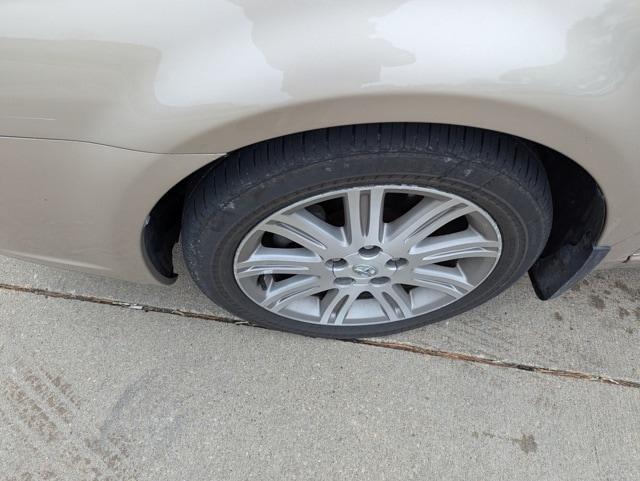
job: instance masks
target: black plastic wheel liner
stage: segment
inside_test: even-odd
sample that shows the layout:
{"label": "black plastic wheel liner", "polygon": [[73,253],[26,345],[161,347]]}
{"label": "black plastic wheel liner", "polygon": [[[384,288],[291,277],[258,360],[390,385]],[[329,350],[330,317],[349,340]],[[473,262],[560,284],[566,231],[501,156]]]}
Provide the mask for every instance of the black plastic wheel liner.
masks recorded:
{"label": "black plastic wheel liner", "polygon": [[592,192],[581,192],[581,195],[591,195],[591,201],[583,216],[573,223],[564,225],[562,235],[557,235],[545,250],[542,255],[528,271],[535,291],[538,297],[543,300],[549,300],[561,295],[585,277],[597,266],[610,250],[609,246],[596,245],[603,229],[606,216],[606,208],[604,198],[600,190],[595,185]]}

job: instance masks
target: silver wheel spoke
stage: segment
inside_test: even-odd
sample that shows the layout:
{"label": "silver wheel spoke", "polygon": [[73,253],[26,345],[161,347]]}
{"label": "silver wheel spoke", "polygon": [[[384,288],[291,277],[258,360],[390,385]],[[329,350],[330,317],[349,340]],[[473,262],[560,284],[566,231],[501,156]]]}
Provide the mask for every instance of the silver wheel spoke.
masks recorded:
{"label": "silver wheel spoke", "polygon": [[419,266],[427,264],[474,257],[498,257],[500,244],[496,241],[488,239],[481,234],[472,229],[468,229],[464,231],[445,235],[427,238],[410,250],[410,258],[415,265]]}
{"label": "silver wheel spoke", "polygon": [[400,285],[392,285],[387,289],[381,290],[373,289],[369,291],[378,302],[390,321],[394,321],[414,316],[413,315],[411,305],[411,301],[409,296]]}
{"label": "silver wheel spoke", "polygon": [[321,257],[306,249],[265,248],[261,246],[246,260],[236,264],[236,277],[241,278],[272,274],[303,274],[307,275],[314,274],[320,275],[325,268]]}
{"label": "silver wheel spoke", "polygon": [[250,231],[239,245],[234,260],[234,272],[237,283],[249,299],[271,312],[290,319],[329,326],[354,326],[398,322],[437,310],[467,295],[487,278],[499,260],[503,248],[499,228],[488,214],[478,206],[458,196],[433,189],[408,185],[374,185],[337,190],[302,200],[270,215]]}
{"label": "silver wheel spoke", "polygon": [[328,293],[322,301],[321,306],[320,324],[328,324],[341,325],[344,321],[360,292],[351,289],[344,291],[337,289],[334,292]]}
{"label": "silver wheel spoke", "polygon": [[286,238],[314,252],[324,255],[338,255],[339,248],[345,246],[345,241],[341,229],[331,225],[311,213],[305,209],[288,214],[275,215],[263,226],[263,230],[268,231]]}
{"label": "silver wheel spoke", "polygon": [[457,268],[449,268],[436,265],[421,267],[414,269],[412,278],[406,281],[407,284],[422,287],[426,287],[449,295],[455,298],[461,298],[475,287],[468,282],[465,275]]}
{"label": "silver wheel spoke", "polygon": [[390,238],[387,244],[392,244],[407,249],[424,239],[441,227],[454,220],[472,211],[472,207],[466,205],[455,199],[444,201],[435,201],[432,199],[425,198],[408,212],[391,224],[388,229]]}
{"label": "silver wheel spoke", "polygon": [[347,236],[351,245],[356,245],[360,247],[367,245],[379,245],[382,239],[383,215],[384,189],[380,187],[363,190],[350,190],[345,199],[345,215]]}
{"label": "silver wheel spoke", "polygon": [[282,281],[274,282],[271,278],[267,282],[266,298],[261,302],[262,306],[277,312],[293,302],[327,290],[332,286],[327,286],[319,277],[295,276]]}

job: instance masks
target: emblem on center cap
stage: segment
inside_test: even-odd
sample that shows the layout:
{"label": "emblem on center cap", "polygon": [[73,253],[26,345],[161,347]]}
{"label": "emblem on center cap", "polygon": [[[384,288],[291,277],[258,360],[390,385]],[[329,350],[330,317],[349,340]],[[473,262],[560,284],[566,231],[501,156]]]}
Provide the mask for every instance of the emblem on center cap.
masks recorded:
{"label": "emblem on center cap", "polygon": [[372,277],[376,275],[377,274],[377,270],[374,266],[368,265],[357,265],[352,268],[352,269],[355,273],[361,275],[361,276]]}

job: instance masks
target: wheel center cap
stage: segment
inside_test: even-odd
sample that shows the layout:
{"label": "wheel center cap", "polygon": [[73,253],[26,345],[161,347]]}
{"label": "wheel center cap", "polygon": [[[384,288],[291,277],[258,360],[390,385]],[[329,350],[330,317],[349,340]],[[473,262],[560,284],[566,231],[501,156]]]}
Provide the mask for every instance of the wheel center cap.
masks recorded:
{"label": "wheel center cap", "polygon": [[362,265],[357,265],[352,267],[352,270],[357,274],[366,277],[373,277],[377,274],[377,270],[374,266],[370,265],[360,264]]}

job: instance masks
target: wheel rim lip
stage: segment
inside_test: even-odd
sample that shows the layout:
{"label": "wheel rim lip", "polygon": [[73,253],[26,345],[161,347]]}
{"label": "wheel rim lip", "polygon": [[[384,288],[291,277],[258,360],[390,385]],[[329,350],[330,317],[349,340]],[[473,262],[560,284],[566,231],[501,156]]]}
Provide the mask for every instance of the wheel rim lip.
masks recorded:
{"label": "wheel rim lip", "polygon": [[[360,185],[333,190],[314,195],[300,200],[273,212],[259,222],[245,234],[235,251],[233,262],[234,278],[239,288],[251,301],[273,314],[292,320],[309,324],[323,325],[348,328],[347,327],[367,326],[396,323],[437,311],[464,298],[483,284],[495,269],[502,257],[503,247],[502,237],[499,226],[487,211],[472,201],[458,195],[430,187],[426,187],[412,184],[391,184],[372,184]],[[417,194],[427,197],[451,199],[473,208],[472,212],[465,214],[465,218],[472,215],[478,217],[490,227],[497,243],[496,254],[492,262],[484,262],[490,265],[469,290],[457,298],[452,298],[448,301],[437,303],[431,308],[421,309],[409,316],[394,320],[386,319],[350,319],[339,325],[321,323],[319,320],[295,311],[285,310],[277,312],[262,305],[251,290],[247,288],[247,278],[239,278],[238,273],[238,265],[240,256],[247,245],[256,235],[266,232],[260,228],[276,215],[287,212],[296,212],[326,200],[344,196],[349,192],[383,188],[385,195],[390,192]]]}

